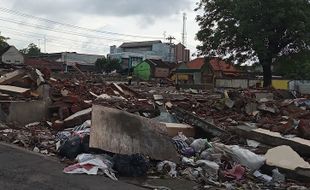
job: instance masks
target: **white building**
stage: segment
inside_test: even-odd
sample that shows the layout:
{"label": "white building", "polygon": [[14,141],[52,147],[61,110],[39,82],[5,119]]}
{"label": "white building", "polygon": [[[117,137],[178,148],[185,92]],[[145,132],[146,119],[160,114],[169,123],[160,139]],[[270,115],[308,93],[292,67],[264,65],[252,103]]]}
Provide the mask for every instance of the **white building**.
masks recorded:
{"label": "white building", "polygon": [[125,68],[129,68],[133,67],[139,63],[143,60],[148,59],[154,59],[161,60],[167,62],[175,62],[175,55],[174,51],[173,46],[170,45],[166,43],[162,43],[160,40],[152,41],[130,42],[126,42],[117,47],[115,45],[110,47],[110,52],[107,56],[113,59],[117,59],[121,61],[122,63],[122,67]]}
{"label": "white building", "polygon": [[24,64],[24,58],[23,54],[19,52],[16,48],[17,47],[11,46],[9,46],[5,48],[1,50],[0,49],[1,63],[10,64]]}

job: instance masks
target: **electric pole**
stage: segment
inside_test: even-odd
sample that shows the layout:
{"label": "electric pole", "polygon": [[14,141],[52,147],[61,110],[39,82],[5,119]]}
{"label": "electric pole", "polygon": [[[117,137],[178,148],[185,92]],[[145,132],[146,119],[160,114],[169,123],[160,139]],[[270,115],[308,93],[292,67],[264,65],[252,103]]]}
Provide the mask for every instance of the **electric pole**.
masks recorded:
{"label": "electric pole", "polygon": [[183,13],[183,22],[182,37],[182,43],[185,47],[186,45],[186,34],[187,36],[186,31],[186,22],[187,18],[186,13]]}
{"label": "electric pole", "polygon": [[170,45],[169,52],[169,58],[170,62],[174,62],[172,60],[172,45],[173,43],[172,42],[175,38],[173,36],[169,36],[166,38],[169,42],[169,47]]}
{"label": "electric pole", "polygon": [[44,53],[48,53],[46,51],[46,43],[47,39],[46,41],[46,35],[44,35]]}

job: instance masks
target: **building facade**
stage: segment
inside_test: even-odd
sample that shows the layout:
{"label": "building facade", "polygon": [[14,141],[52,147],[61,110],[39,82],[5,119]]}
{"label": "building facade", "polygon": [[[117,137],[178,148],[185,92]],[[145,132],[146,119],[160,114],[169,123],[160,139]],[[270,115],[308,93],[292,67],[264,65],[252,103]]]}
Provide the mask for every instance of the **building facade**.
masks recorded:
{"label": "building facade", "polygon": [[148,59],[156,59],[161,60],[165,62],[169,62],[173,63],[178,62],[189,62],[189,50],[186,49],[184,45],[180,44],[180,43],[176,45],[167,43],[163,43],[159,40],[154,41],[129,42],[124,43],[118,47],[114,46],[116,45],[110,47],[110,52],[107,56],[113,59],[117,59],[121,61],[123,69],[135,67],[139,63],[143,60]]}
{"label": "building facade", "polygon": [[183,44],[179,43],[175,45],[174,50],[175,58],[175,62],[180,63],[185,63],[183,62],[188,63],[190,60],[190,50],[186,48]]}
{"label": "building facade", "polygon": [[169,76],[170,72],[169,66],[164,62],[162,60],[146,59],[137,65],[134,69],[134,73],[135,77],[139,78],[143,80],[149,80],[152,78],[156,79],[161,78],[166,78]]}
{"label": "building facade", "polygon": [[81,70],[86,71],[96,71],[95,62],[96,64],[97,59],[100,59],[106,57],[103,55],[88,54],[84,54],[73,52],[61,52],[59,53],[55,53],[43,54],[38,56],[34,56],[37,58],[41,58],[59,63],[63,63],[65,65],[65,69],[67,68],[66,66],[76,66],[80,68]]}
{"label": "building facade", "polygon": [[9,46],[5,48],[1,50],[0,49],[1,63],[8,64],[14,64],[18,65],[20,64],[24,64],[24,58],[23,54],[19,52],[16,48],[17,47],[11,46]]}

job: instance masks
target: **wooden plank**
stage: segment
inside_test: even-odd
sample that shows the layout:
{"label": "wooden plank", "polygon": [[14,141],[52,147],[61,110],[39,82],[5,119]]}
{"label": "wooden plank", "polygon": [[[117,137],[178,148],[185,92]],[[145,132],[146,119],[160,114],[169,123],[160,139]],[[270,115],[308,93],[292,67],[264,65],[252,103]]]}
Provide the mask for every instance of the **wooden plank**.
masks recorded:
{"label": "wooden plank", "polygon": [[218,127],[212,123],[209,122],[189,112],[185,110],[174,106],[173,108],[172,106],[172,112],[175,113],[179,121],[183,121],[187,123],[192,126],[200,128],[206,132],[207,133],[209,133],[214,136],[220,136],[226,133],[227,132],[223,130]]}
{"label": "wooden plank", "polygon": [[23,77],[26,73],[24,70],[14,70],[16,71],[10,72],[5,74],[0,77],[0,84],[4,85],[9,84],[10,84]]}
{"label": "wooden plank", "polygon": [[9,85],[0,85],[0,91],[9,92],[7,93],[12,93],[23,94],[28,92],[29,91],[31,90],[27,88],[23,88]]}
{"label": "wooden plank", "polygon": [[166,126],[168,134],[170,137],[174,137],[178,135],[179,132],[181,132],[187,137],[195,137],[195,128],[191,126],[186,124],[176,123],[164,123]]}

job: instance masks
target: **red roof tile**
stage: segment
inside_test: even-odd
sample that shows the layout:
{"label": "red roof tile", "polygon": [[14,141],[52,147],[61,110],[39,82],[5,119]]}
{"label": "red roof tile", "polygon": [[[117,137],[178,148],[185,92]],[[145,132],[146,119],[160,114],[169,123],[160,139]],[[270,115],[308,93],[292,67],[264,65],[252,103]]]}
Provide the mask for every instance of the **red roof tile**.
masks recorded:
{"label": "red roof tile", "polygon": [[233,73],[240,72],[239,70],[235,68],[232,64],[226,63],[225,61],[221,60],[218,58],[215,58],[211,59],[209,63],[210,63],[210,67],[211,66],[213,71],[221,71],[227,73]]}
{"label": "red roof tile", "polygon": [[61,63],[56,62],[48,60],[37,58],[26,58],[25,60],[25,64],[28,65],[29,65],[35,68],[46,68],[44,67],[54,70],[63,70],[63,64]]}
{"label": "red roof tile", "polygon": [[[224,73],[231,74],[240,72],[238,69],[231,64],[228,63],[224,61],[219,58],[212,58],[209,62],[210,65],[212,70],[215,71],[221,71]],[[201,57],[203,58],[197,58],[191,61],[187,64],[187,67],[190,69],[201,69],[201,68],[205,63],[205,58]]]}
{"label": "red roof tile", "polygon": [[187,66],[189,69],[202,69],[200,68],[204,65],[205,61],[205,58],[197,58],[193,60],[188,63]]}

